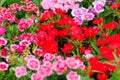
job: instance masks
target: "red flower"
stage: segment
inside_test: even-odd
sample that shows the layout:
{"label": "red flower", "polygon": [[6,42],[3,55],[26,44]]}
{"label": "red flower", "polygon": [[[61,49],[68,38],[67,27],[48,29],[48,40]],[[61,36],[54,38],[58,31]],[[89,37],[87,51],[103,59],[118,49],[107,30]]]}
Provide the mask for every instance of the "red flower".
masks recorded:
{"label": "red flower", "polygon": [[47,20],[53,16],[54,14],[54,12],[52,11],[46,11],[42,14],[41,15],[41,19],[39,20],[43,21]]}
{"label": "red flower", "polygon": [[103,18],[101,17],[96,19],[92,22],[95,24],[101,24],[103,22]]}
{"label": "red flower", "polygon": [[60,14],[62,17],[66,11],[59,8],[56,8],[55,10],[56,14]]}
{"label": "red flower", "polygon": [[107,59],[108,60],[114,60],[115,59],[113,54],[113,50],[107,47],[108,46],[104,46],[100,48],[100,49],[101,54],[99,55]]}
{"label": "red flower", "polygon": [[62,48],[62,52],[65,53],[70,52],[72,48],[72,44],[70,43],[64,44],[64,47]]}
{"label": "red flower", "polygon": [[109,75],[104,74],[104,73],[100,74],[97,74],[97,76],[98,80],[107,80],[108,76]]}
{"label": "red flower", "polygon": [[117,23],[115,22],[111,22],[107,24],[103,24],[103,27],[106,29],[116,29],[117,27]]}

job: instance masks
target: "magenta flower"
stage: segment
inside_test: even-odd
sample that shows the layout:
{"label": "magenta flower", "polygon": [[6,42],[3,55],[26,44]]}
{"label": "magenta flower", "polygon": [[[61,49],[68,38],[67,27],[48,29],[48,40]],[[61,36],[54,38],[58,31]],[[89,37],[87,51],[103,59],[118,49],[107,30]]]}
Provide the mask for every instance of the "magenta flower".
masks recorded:
{"label": "magenta flower", "polygon": [[5,34],[6,30],[7,29],[3,26],[0,26],[0,35],[1,35]]}
{"label": "magenta flower", "polygon": [[7,70],[8,70],[9,65],[4,62],[0,62],[0,70],[4,70],[2,71]]}
{"label": "magenta flower", "polygon": [[16,77],[20,78],[21,77],[26,75],[27,73],[27,71],[25,67],[23,66],[19,66],[21,67],[17,67],[15,70],[15,73]]}
{"label": "magenta flower", "polygon": [[43,54],[43,50],[41,49],[35,49],[33,52],[34,54],[38,56],[42,56]]}
{"label": "magenta flower", "polygon": [[77,72],[70,71],[66,76],[67,80],[81,80],[81,76],[76,73]]}

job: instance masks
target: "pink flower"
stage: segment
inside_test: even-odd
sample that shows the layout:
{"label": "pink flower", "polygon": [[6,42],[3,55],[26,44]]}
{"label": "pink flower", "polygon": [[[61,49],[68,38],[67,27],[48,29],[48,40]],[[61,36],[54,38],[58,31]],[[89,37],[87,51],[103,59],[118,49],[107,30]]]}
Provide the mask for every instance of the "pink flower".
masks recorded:
{"label": "pink flower", "polygon": [[74,1],[80,2],[84,1],[82,0],[76,0]]}
{"label": "pink flower", "polygon": [[21,42],[20,40],[20,44],[19,42],[20,46],[23,46],[30,47],[28,46],[32,43],[30,41],[26,40],[22,40]]}
{"label": "pink flower", "polygon": [[38,59],[37,59],[31,58],[33,59],[29,59],[27,63],[27,67],[32,70],[38,70],[40,68],[40,64],[38,63],[40,63]]}
{"label": "pink flower", "polygon": [[32,73],[31,80],[43,80],[43,78],[40,74],[36,73],[34,73],[33,75]]}
{"label": "pink flower", "polygon": [[3,26],[0,26],[0,35],[1,35],[5,34],[6,30],[7,29]]}
{"label": "pink flower", "polygon": [[73,69],[77,69],[79,67],[79,63],[78,60],[77,60],[74,58],[67,57],[65,63],[66,61],[66,65],[70,68]]}
{"label": "pink flower", "polygon": [[82,20],[92,20],[93,19],[95,15],[92,13],[85,13],[87,14],[83,14],[81,17]]}
{"label": "pink flower", "polygon": [[86,59],[89,59],[93,57],[93,56],[90,51],[91,50],[86,50],[85,53],[85,55],[84,55]]}
{"label": "pink flower", "polygon": [[10,47],[11,52],[13,52],[18,49],[19,46],[16,44],[11,44]]}
{"label": "pink flower", "polygon": [[63,74],[67,69],[67,68],[66,64],[64,60],[58,60],[55,62],[54,62],[53,66],[54,64],[54,69],[57,73],[59,75]]}
{"label": "pink flower", "polygon": [[81,76],[76,73],[77,72],[70,71],[66,76],[67,80],[81,80]]}
{"label": "pink flower", "polygon": [[74,20],[80,25],[82,25],[83,21],[80,17],[74,17]]}
{"label": "pink flower", "polygon": [[38,56],[42,56],[43,54],[43,50],[39,49],[35,49],[33,52],[34,54]]}
{"label": "pink flower", "polygon": [[27,40],[31,41],[32,34],[28,33],[24,33],[20,36],[21,40]]}
{"label": "pink flower", "polygon": [[29,60],[30,59],[35,59],[35,56],[31,55],[29,55],[24,58],[24,59],[27,63]]}
{"label": "pink flower", "polygon": [[40,3],[44,10],[45,9],[50,9],[54,6],[55,2],[55,0],[44,0]]}
{"label": "pink flower", "polygon": [[43,65],[42,65],[38,71],[38,72],[42,77],[46,77],[52,75],[53,71],[53,66],[50,62],[46,61],[45,61]]}
{"label": "pink flower", "polygon": [[0,40],[0,46],[5,45],[7,44],[7,40],[1,37]]}
{"label": "pink flower", "polygon": [[15,70],[15,73],[16,77],[20,78],[21,77],[26,75],[27,73],[26,68],[23,66],[19,66],[21,67],[17,67]]}
{"label": "pink flower", "polygon": [[52,61],[55,57],[55,55],[48,53],[47,52],[44,56],[44,61]]}
{"label": "pink flower", "polygon": [[75,9],[73,9],[71,13],[73,17],[74,16],[78,16],[77,17],[81,15],[82,13],[81,14],[81,9],[79,8]]}
{"label": "pink flower", "polygon": [[104,11],[104,10],[103,6],[104,7],[103,3],[99,2],[100,3],[95,3],[94,6],[95,12],[99,13]]}
{"label": "pink flower", "polygon": [[4,62],[0,62],[0,70],[8,70],[9,65]]}
{"label": "pink flower", "polygon": [[25,30],[23,29],[29,28],[32,24],[33,26],[33,22],[34,21],[30,20],[21,19],[18,25],[18,29],[22,32]]}

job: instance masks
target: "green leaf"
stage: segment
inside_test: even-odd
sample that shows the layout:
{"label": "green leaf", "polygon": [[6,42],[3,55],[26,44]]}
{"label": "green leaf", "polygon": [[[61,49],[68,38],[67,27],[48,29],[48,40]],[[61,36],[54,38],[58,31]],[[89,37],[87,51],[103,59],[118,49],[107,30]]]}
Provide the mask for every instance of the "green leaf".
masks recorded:
{"label": "green leaf", "polygon": [[3,4],[4,4],[6,0],[1,0],[0,5],[1,8]]}
{"label": "green leaf", "polygon": [[97,54],[101,54],[100,53],[99,49],[94,41],[90,41],[91,46],[92,46],[97,53]]}

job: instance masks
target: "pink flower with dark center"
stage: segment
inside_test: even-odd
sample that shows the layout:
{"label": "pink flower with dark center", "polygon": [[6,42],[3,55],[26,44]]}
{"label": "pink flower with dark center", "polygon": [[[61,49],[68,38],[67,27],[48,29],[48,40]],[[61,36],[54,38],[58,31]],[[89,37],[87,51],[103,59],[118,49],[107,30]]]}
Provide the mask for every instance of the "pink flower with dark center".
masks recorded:
{"label": "pink flower with dark center", "polygon": [[0,62],[0,70],[4,70],[2,71],[7,70],[8,70],[9,65],[4,62]]}
{"label": "pink flower with dark center", "polygon": [[55,59],[55,55],[48,53],[47,52],[44,56],[44,61],[53,61],[51,60]]}
{"label": "pink flower with dark center", "polygon": [[19,46],[16,44],[11,44],[10,47],[11,52],[13,52],[18,49]]}
{"label": "pink flower with dark center", "polygon": [[81,80],[81,76],[76,73],[78,72],[70,71],[66,76],[67,80]]}
{"label": "pink flower with dark center", "polygon": [[5,45],[7,44],[7,40],[1,37],[0,40],[0,46]]}
{"label": "pink flower with dark center", "polygon": [[32,73],[31,80],[43,80],[43,78],[40,74],[36,73],[34,73],[33,75]]}
{"label": "pink flower with dark center", "polygon": [[19,42],[20,46],[23,46],[30,47],[28,46],[32,43],[30,41],[26,40],[22,40],[21,42],[20,40],[20,44]]}
{"label": "pink flower with dark center", "polygon": [[32,70],[38,70],[40,67],[40,63],[38,59],[37,59],[31,58],[33,59],[29,59],[27,63],[27,67]]}
{"label": "pink flower with dark center", "polygon": [[23,66],[19,66],[21,67],[17,67],[15,70],[15,73],[16,77],[20,78],[21,77],[26,75],[27,73],[27,71],[25,67]]}
{"label": "pink flower with dark center", "polygon": [[28,28],[33,25],[33,21],[31,20],[29,20],[21,19],[18,25],[18,29],[22,32],[24,31],[24,29]]}
{"label": "pink flower with dark center", "polygon": [[58,75],[60,75],[64,73],[67,69],[67,68],[66,64],[64,60],[57,60],[57,61],[53,63],[54,67],[53,69],[57,72]]}
{"label": "pink flower with dark center", "polygon": [[41,49],[35,49],[33,52],[34,54],[38,56],[42,56],[43,54],[43,50]]}
{"label": "pink flower with dark center", "polygon": [[0,26],[0,35],[1,35],[5,34],[6,30],[7,29],[3,26]]}

